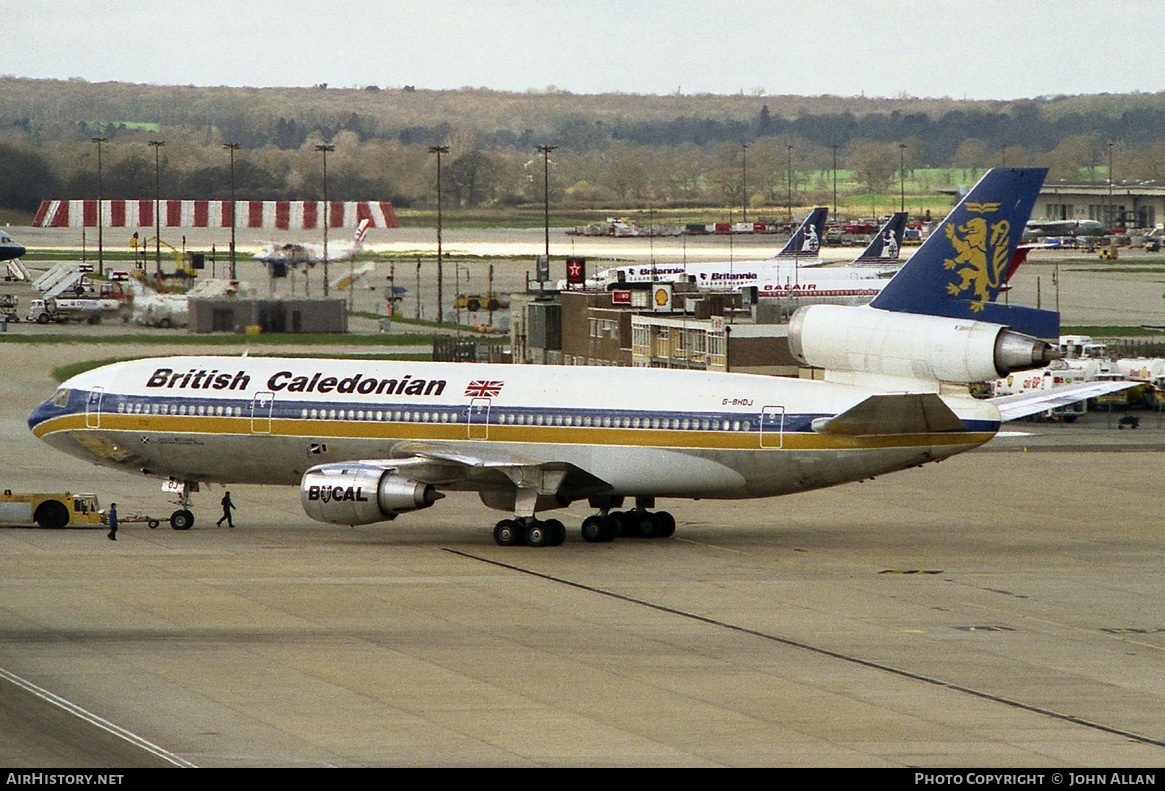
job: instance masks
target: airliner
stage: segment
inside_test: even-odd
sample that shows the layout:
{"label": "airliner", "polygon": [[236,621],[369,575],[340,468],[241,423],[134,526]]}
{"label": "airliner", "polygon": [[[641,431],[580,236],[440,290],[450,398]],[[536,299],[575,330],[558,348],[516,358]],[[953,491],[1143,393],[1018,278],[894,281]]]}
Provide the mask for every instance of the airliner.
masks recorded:
{"label": "airliner", "polygon": [[1094,220],[1031,220],[1026,224],[1025,235],[1030,238],[1041,238],[1049,236],[1073,237],[1084,236],[1101,236],[1108,235],[1112,232],[1101,222]]}
{"label": "airliner", "polygon": [[[846,304],[862,304],[873,298],[897,269],[907,216],[905,212],[895,213],[872,239],[866,248],[850,266],[823,266],[826,262],[815,256],[819,246],[810,240],[816,239],[815,225],[824,224],[825,208],[818,208],[807,218],[778,255],[766,260],[752,261],[680,264],[629,265],[605,270],[586,280],[585,288],[597,289],[617,288],[630,284],[685,281],[692,282],[702,290],[740,290],[755,286],[759,297],[797,298],[801,303],[812,300]],[[811,248],[813,257],[804,256]],[[564,280],[558,287],[567,288]]]}
{"label": "airliner", "polygon": [[6,261],[20,258],[27,252],[25,247],[18,242],[10,235],[6,232],[0,229],[0,261]]}
{"label": "airliner", "polygon": [[29,415],[32,433],[60,451],[135,474],[161,477],[180,497],[170,525],[183,530],[194,524],[190,495],[202,483],[298,484],[303,509],[311,519],[338,525],[368,525],[432,507],[451,491],[474,491],[486,506],[510,513],[492,529],[497,545],[561,545],[567,528],[543,513],[585,500],[595,511],[580,524],[583,540],[602,543],[622,534],[663,538],[675,532],[676,518],[655,506],[658,500],[764,498],[862,480],[954,456],[991,440],[1005,420],[1043,410],[1048,393],[999,404],[971,397],[967,384],[1042,366],[1058,355],[1059,315],[1053,312],[992,303],[1045,176],[1045,169],[1015,168],[990,170],[869,306],[810,305],[797,310],[789,329],[791,348],[803,364],[823,371],[819,380],[647,368],[559,367],[323,359],[196,356],[143,359],[102,366],[71,378]]}
{"label": "airliner", "polygon": [[[324,246],[320,244],[286,243],[287,244],[268,243],[252,256],[253,260],[269,264],[280,263],[290,266],[306,265],[313,266],[324,262]],[[348,260],[354,257],[362,250],[367,233],[371,223],[367,218],[359,223],[352,241],[328,245],[327,258],[329,262]]]}

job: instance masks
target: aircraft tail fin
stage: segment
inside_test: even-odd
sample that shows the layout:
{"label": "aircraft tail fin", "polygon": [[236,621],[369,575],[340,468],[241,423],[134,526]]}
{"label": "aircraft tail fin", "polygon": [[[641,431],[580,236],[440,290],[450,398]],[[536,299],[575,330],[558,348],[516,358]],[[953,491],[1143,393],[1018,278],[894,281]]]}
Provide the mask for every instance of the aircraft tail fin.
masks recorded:
{"label": "aircraft tail fin", "polygon": [[828,207],[817,207],[809,214],[776,257],[783,258],[818,257],[828,211]]}
{"label": "aircraft tail fin", "polygon": [[1005,325],[1019,332],[1042,339],[1059,338],[1059,313],[1018,306],[1005,306],[994,302],[1006,279],[1027,220],[1035,203],[1047,172],[1046,168],[994,168],[986,173],[871,303],[871,307],[889,311],[970,319]]}
{"label": "aircraft tail fin", "polygon": [[908,214],[904,212],[896,212],[890,218],[874,236],[867,247],[855,260],[855,264],[885,264],[897,261],[899,257]]}
{"label": "aircraft tail fin", "polygon": [[362,248],[369,228],[372,223],[367,218],[360,221],[355,233],[353,243],[353,252],[359,252]]}

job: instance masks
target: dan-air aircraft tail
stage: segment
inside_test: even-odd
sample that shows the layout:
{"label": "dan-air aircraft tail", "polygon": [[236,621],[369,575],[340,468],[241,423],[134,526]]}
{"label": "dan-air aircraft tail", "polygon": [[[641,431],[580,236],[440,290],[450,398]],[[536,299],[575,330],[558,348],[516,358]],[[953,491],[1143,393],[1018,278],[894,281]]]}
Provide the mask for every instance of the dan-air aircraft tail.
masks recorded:
{"label": "dan-air aircraft tail", "polygon": [[[280,243],[268,243],[252,256],[254,260],[269,264],[277,263],[293,266],[303,265],[314,266],[323,262],[326,256],[323,244]],[[360,221],[351,242],[342,242],[329,245],[327,252],[327,259],[332,262],[351,259],[362,250],[371,222],[366,219]]]}
{"label": "dan-air aircraft tail", "polygon": [[[581,501],[596,509],[580,526],[585,541],[608,541],[617,536],[669,537],[677,527],[674,516],[655,509],[657,499],[734,499],[770,497],[865,479],[949,457],[985,443],[996,434],[1003,416],[994,402],[972,398],[965,385],[1040,366],[1056,355],[1048,342],[1010,327],[1004,317],[1030,318],[1031,312],[997,310],[992,283],[999,263],[1008,261],[1045,171],[1009,168],[989,172],[895,278],[880,305],[856,307],[816,305],[800,308],[789,328],[790,346],[805,364],[825,370],[823,379],[799,379],[690,370],[325,359],[191,356],[137,360],[104,366],[70,378],[28,417],[33,433],[58,450],[132,473],[158,476],[180,492],[180,506],[170,518],[175,529],[191,527],[190,493],[201,483],[295,484],[308,517],[347,526],[384,522],[434,506],[448,492],[475,491],[487,506],[510,513],[493,527],[498,545],[552,546],[566,539],[565,525],[543,513]],[[1056,323],[1053,316],[1030,323],[1041,330]]]}

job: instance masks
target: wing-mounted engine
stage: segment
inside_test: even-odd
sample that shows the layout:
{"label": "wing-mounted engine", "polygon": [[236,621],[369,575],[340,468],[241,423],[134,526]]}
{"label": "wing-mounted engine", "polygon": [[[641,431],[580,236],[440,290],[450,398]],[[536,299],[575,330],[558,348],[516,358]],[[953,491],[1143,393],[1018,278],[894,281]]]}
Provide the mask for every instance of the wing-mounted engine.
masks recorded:
{"label": "wing-mounted engine", "polygon": [[445,496],[430,484],[422,483],[400,476],[394,468],[366,462],[353,462],[322,465],[307,470],[301,482],[301,502],[308,517],[321,522],[345,525],[361,525],[391,520],[401,513],[426,508]]}
{"label": "wing-mounted engine", "polygon": [[1010,373],[1044,366],[1060,354],[1049,343],[1012,330],[1003,325],[967,319],[880,310],[868,306],[858,307],[814,305],[800,308],[790,321],[789,340],[791,351],[801,363],[834,372],[870,374],[903,379],[959,383],[971,383],[993,379]]}

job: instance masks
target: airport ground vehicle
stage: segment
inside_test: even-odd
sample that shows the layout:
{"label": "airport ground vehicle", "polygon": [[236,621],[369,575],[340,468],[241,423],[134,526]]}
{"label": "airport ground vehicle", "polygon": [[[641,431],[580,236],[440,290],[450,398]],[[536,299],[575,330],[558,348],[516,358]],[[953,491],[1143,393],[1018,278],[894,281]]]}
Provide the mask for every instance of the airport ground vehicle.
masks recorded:
{"label": "airport ground vehicle", "polygon": [[116,315],[122,311],[122,302],[114,298],[88,297],[52,297],[45,299],[32,299],[26,321],[44,324],[52,322],[85,321],[91,324],[99,324],[103,317]]}
{"label": "airport ground vehicle", "polygon": [[458,294],[456,300],[455,307],[465,309],[471,313],[483,309],[494,311],[509,307],[509,301],[502,295],[496,292],[488,294]]}
{"label": "airport ground vehicle", "polygon": [[23,526],[37,525],[43,528],[61,528],[71,524],[104,525],[104,511],[100,509],[96,494],[52,493],[14,493],[10,490],[4,490],[0,497],[0,524]]}
{"label": "airport ground vehicle", "polygon": [[18,307],[19,302],[17,296],[13,294],[0,295],[0,320],[7,322],[19,322]]}

